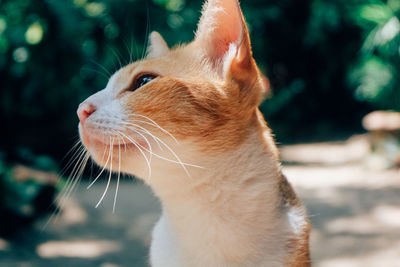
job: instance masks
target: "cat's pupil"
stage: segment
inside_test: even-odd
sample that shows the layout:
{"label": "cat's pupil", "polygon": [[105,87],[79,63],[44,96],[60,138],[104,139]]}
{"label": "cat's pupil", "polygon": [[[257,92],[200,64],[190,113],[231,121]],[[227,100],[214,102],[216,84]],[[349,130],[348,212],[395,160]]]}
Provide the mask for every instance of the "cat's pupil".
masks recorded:
{"label": "cat's pupil", "polygon": [[141,87],[153,80],[156,77],[152,75],[146,75],[139,77],[137,80],[135,88],[136,89]]}

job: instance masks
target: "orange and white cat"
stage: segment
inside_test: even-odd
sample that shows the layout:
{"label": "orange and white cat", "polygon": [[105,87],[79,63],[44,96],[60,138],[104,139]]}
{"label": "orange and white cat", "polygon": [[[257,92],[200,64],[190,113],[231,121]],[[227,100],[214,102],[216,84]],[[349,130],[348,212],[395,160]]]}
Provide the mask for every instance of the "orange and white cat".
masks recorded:
{"label": "orange and white cat", "polygon": [[110,170],[132,174],[144,180],[159,198],[162,205],[162,214],[153,231],[150,258],[152,266],[172,267],[267,266],[310,266],[308,242],[309,225],[304,208],[281,171],[277,150],[270,132],[258,108],[265,85],[263,78],[253,58],[248,31],[237,0],[209,0],[204,5],[196,36],[193,42],[170,49],[160,35],[154,31],[151,35],[147,58],[121,68],[111,77],[105,89],[93,95],[83,102],[78,109],[80,136],[92,158],[100,165]]}

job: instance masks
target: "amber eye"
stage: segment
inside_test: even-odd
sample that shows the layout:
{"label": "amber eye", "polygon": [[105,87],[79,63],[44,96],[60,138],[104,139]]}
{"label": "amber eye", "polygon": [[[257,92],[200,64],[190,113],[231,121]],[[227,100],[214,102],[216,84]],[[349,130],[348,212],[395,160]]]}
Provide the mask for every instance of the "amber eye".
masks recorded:
{"label": "amber eye", "polygon": [[145,85],[150,82],[157,77],[158,76],[156,76],[152,74],[143,74],[145,75],[141,75],[136,78],[134,83],[131,89],[131,91],[133,91]]}

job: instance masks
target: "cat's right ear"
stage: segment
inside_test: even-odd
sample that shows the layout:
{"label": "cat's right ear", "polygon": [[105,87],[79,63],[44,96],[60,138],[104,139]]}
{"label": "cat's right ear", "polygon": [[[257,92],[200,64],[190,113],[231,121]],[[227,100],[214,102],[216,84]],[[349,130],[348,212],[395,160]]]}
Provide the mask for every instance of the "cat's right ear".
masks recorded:
{"label": "cat's right ear", "polygon": [[203,7],[202,15],[199,22],[194,43],[198,45],[206,58],[217,68],[217,72],[226,79],[232,79],[244,84],[248,82],[253,83],[254,80],[259,79],[259,72],[252,55],[249,33],[238,0],[207,0]]}
{"label": "cat's right ear", "polygon": [[147,50],[147,58],[155,58],[160,57],[168,53],[169,52],[169,48],[166,42],[163,38],[158,32],[154,31],[150,34],[149,39],[149,44]]}

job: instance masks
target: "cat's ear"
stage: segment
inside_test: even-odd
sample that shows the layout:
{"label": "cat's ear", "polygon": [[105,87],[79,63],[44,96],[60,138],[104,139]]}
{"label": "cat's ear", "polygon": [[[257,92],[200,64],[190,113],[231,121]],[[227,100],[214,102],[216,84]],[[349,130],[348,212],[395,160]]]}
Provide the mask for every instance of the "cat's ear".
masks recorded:
{"label": "cat's ear", "polygon": [[164,55],[168,53],[169,52],[169,48],[166,42],[161,35],[157,32],[154,31],[150,34],[149,39],[149,44],[147,50],[147,58],[156,58]]}
{"label": "cat's ear", "polygon": [[218,72],[226,78],[232,78],[239,81],[249,79],[248,74],[255,78],[259,76],[258,70],[252,55],[249,33],[239,4],[238,0],[208,0],[203,7],[202,16],[198,25],[195,42],[204,52],[206,57],[218,68]]}

